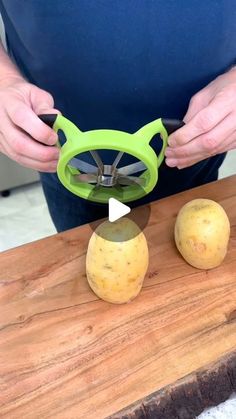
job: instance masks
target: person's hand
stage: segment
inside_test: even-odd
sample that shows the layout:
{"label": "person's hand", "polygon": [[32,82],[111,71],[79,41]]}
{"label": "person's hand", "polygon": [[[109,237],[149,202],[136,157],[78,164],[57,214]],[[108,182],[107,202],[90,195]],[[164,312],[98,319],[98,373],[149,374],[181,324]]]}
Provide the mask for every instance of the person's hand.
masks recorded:
{"label": "person's hand", "polygon": [[186,168],[192,165],[211,156],[236,148],[236,69],[233,69],[226,73],[220,76],[203,89],[193,96],[190,102],[188,110],[184,118],[185,126],[181,128],[170,136],[165,154],[166,158],[166,164],[170,167]]}
{"label": "person's hand", "polygon": [[55,172],[59,155],[59,150],[55,145],[57,141],[57,136],[55,132],[38,118],[37,115],[45,113],[59,113],[54,108],[54,101],[50,94],[27,82],[22,78],[15,77],[0,85],[0,152],[2,152],[15,161],[24,166],[43,172]]}

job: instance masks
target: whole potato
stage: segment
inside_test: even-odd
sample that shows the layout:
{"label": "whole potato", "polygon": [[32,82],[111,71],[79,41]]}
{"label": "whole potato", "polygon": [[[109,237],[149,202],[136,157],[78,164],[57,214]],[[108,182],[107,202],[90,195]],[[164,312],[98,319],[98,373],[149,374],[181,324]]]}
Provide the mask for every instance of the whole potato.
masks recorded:
{"label": "whole potato", "polygon": [[230,225],[229,220],[225,211],[219,203],[209,199],[194,199],[183,206],[180,210],[177,216],[174,233],[176,246],[183,257],[190,265],[200,269],[211,269],[221,264],[226,255],[230,233]]}
{"label": "whole potato", "polygon": [[88,282],[90,286],[97,296],[106,301],[119,304],[128,302],[135,298],[140,292],[147,269],[148,265],[148,249],[146,239],[144,234],[134,222],[128,218],[122,218],[114,222],[106,221],[99,225],[90,238],[86,259],[86,270]]}

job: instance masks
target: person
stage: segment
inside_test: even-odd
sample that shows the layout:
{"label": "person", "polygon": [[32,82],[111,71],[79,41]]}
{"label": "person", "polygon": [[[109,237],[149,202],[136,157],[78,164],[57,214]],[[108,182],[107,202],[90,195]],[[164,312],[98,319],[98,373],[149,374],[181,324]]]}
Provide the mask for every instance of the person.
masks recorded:
{"label": "person", "polygon": [[233,0],[200,1],[130,0],[73,0],[69,1],[59,0],[10,1],[0,0],[0,10],[5,27],[8,55],[1,46],[0,55],[0,150],[20,164],[39,171],[49,210],[57,231],[62,231],[93,220],[103,215],[104,208],[75,196],[63,187],[57,178],[56,169],[58,158],[57,137],[54,131],[43,123],[37,114],[60,112],[83,130],[106,128],[134,132],[142,126],[158,117],[184,119],[185,125],[170,136],[165,162],[161,165],[157,187],[140,202],[149,202],[217,179],[218,171],[227,151],[236,147],[236,49],[236,8]]}

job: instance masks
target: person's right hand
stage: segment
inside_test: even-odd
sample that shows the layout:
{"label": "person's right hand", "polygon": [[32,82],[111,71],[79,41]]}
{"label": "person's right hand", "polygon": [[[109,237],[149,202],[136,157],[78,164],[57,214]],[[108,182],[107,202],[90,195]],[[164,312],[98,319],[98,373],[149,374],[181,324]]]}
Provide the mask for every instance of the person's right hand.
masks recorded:
{"label": "person's right hand", "polygon": [[55,172],[57,165],[59,155],[59,151],[56,145],[57,139],[56,133],[36,116],[45,113],[59,113],[54,108],[54,102],[52,96],[47,92],[27,82],[21,77],[17,78],[8,79],[7,83],[0,85],[0,152],[2,152],[15,161],[24,166],[43,172]]}

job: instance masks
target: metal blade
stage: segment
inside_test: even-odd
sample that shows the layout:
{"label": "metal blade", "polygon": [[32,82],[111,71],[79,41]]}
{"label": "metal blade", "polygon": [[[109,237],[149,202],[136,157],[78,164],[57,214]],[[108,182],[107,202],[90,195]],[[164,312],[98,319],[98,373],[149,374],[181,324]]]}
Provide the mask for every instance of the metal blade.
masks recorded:
{"label": "metal blade", "polygon": [[140,177],[126,176],[119,176],[117,179],[118,184],[125,186],[126,185],[132,185],[137,184],[135,185],[145,186],[146,182],[146,180],[145,179]]}
{"label": "metal blade", "polygon": [[117,169],[118,173],[125,176],[130,175],[134,173],[137,173],[141,171],[146,170],[146,168],[145,164],[141,161],[134,163]]}
{"label": "metal blade", "polygon": [[112,187],[116,184],[116,180],[112,179],[114,178],[109,176],[109,177],[104,176],[99,183],[103,186],[106,187]]}
{"label": "metal blade", "polygon": [[91,173],[95,174],[98,173],[98,169],[96,166],[92,165],[89,163],[83,161],[77,158],[72,158],[69,162],[68,164],[74,168],[75,168],[83,172],[87,173]]}
{"label": "metal blade", "polygon": [[86,183],[97,184],[98,179],[97,175],[89,174],[77,174],[79,175],[75,175],[74,177],[78,183]]}
{"label": "metal blade", "polygon": [[113,172],[112,167],[111,165],[106,165],[106,163],[103,167],[103,174],[106,175],[112,175]]}
{"label": "metal blade", "polygon": [[90,152],[92,156],[98,167],[99,172],[102,174],[103,172],[103,163],[99,155],[96,150],[90,150]]}
{"label": "metal blade", "polygon": [[119,152],[116,157],[112,165],[112,168],[115,169],[120,161],[124,153],[125,152]]}

